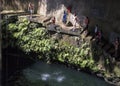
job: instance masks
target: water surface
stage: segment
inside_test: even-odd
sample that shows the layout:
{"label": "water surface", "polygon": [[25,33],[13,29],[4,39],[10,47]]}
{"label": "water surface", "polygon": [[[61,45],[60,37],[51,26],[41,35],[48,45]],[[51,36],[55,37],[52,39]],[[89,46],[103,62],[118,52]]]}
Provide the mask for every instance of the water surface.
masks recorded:
{"label": "water surface", "polygon": [[63,65],[55,64],[47,64],[44,62],[39,61],[28,68],[24,69],[22,72],[24,79],[27,79],[27,82],[25,83],[31,83],[30,86],[113,86],[107,83],[103,80],[101,80],[101,79],[91,75],[87,74],[83,72],[79,72],[75,70],[68,68]]}

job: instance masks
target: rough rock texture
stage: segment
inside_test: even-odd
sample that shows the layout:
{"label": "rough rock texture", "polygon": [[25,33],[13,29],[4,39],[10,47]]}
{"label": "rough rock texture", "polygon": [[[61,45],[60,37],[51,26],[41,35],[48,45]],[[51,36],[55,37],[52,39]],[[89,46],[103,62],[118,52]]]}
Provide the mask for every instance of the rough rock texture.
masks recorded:
{"label": "rough rock texture", "polygon": [[[51,16],[52,15],[56,17],[57,21],[61,21],[63,19],[61,19],[63,15],[63,11],[69,6],[71,6],[72,7],[71,12],[72,13],[71,15],[74,13],[76,13],[78,17],[82,20],[83,16],[88,16],[90,20],[90,27],[91,31],[93,29],[95,24],[98,24],[100,28],[101,29],[102,29],[104,34],[106,38],[110,38],[120,34],[120,10],[119,12],[120,7],[119,2],[120,4],[120,0],[10,0],[12,1],[6,0],[1,0],[2,4],[2,10],[22,10],[27,11],[27,7],[29,2],[31,2],[35,4],[35,13],[37,13],[41,15],[47,16]],[[114,36],[110,36],[113,35],[113,31],[114,32]]]}
{"label": "rough rock texture", "polygon": [[39,4],[41,4],[38,6],[40,6],[37,12],[42,15],[47,16],[45,15],[55,16],[57,21],[61,22],[64,10],[69,6],[73,7],[72,8],[71,11],[71,15],[75,13],[76,13],[78,17],[79,17],[81,21],[83,17],[84,16],[88,16],[90,20],[90,29],[93,30],[95,24],[98,24],[99,28],[103,30],[103,35],[104,33],[105,37],[110,39],[109,41],[112,39],[110,38],[115,39],[112,37],[119,36],[120,36],[119,33],[120,35],[120,25],[119,27],[120,21],[120,15],[119,17],[120,12],[118,12],[118,11],[120,7],[118,3],[120,2],[120,1],[106,0],[76,0],[72,1],[74,0],[41,0]]}

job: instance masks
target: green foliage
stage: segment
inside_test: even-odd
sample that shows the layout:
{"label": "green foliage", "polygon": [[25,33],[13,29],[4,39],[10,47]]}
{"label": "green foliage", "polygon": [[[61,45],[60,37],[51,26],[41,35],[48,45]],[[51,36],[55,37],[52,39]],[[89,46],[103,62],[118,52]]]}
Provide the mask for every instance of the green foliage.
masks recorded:
{"label": "green foliage", "polygon": [[108,57],[106,60],[106,64],[109,64],[110,63]]}
{"label": "green foliage", "polygon": [[[52,60],[57,60],[61,62],[67,62],[75,65],[79,65],[82,68],[88,68],[95,71],[97,70],[96,65],[96,64],[92,58],[89,54],[90,50],[90,45],[87,43],[83,43],[81,47],[79,48],[75,48],[77,47],[72,46],[67,43],[64,42],[63,44],[58,40],[53,39],[49,36],[49,32],[44,28],[43,27],[39,27],[39,25],[35,23],[31,23],[26,19],[21,20],[23,21],[18,21],[15,23],[11,23],[7,26],[6,30],[9,34],[10,39],[8,40],[12,42],[8,44],[10,45],[8,46],[12,46],[13,45],[20,48],[21,49],[26,53],[34,52],[38,54],[39,59],[44,58],[49,61]],[[2,41],[5,42],[5,40]]]}
{"label": "green foliage", "polygon": [[83,62],[79,65],[83,68],[85,68],[86,64],[87,66],[88,60],[83,60]]}
{"label": "green foliage", "polygon": [[98,72],[99,71],[98,67],[94,65],[91,69],[93,72]]}

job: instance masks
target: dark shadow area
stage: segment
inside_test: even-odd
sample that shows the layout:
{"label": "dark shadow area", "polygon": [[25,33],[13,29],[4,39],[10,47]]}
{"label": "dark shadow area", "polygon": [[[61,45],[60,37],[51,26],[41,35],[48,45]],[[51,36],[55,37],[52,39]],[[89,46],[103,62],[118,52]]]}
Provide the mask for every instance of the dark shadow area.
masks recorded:
{"label": "dark shadow area", "polygon": [[11,42],[9,41],[16,41],[16,40],[7,29],[7,25],[10,23],[15,23],[17,21],[17,17],[10,17],[8,21],[6,20],[5,22],[4,20],[1,26],[2,28],[2,46],[1,44],[2,48],[2,53],[1,51],[2,57],[2,68],[1,75],[2,73],[1,82],[2,86],[13,86],[13,82],[15,81],[9,81],[12,79],[9,79],[17,73],[19,76],[19,71],[31,65],[35,62],[34,60],[29,58],[29,55],[28,55],[24,52],[18,47],[13,46],[15,47],[14,48],[10,46],[12,45],[8,44]]}
{"label": "dark shadow area", "polygon": [[29,58],[28,55],[27,55],[22,51],[16,48],[12,48],[8,47],[8,48],[2,50],[2,80],[1,78],[2,82],[2,86],[13,86],[9,84],[13,84],[13,81],[9,81],[11,80],[10,77],[15,76],[13,75],[17,73],[18,75],[19,73],[19,71],[33,64],[35,62]]}

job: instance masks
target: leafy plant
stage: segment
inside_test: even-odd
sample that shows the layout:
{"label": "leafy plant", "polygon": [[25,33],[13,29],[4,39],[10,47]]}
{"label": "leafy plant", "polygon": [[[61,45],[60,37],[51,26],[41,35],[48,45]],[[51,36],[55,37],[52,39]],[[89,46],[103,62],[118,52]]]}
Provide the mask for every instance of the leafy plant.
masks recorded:
{"label": "leafy plant", "polygon": [[[80,48],[75,47],[71,45],[67,42],[61,42],[61,40],[56,39],[52,39],[52,38],[49,33],[46,29],[47,28],[40,27],[39,24],[35,23],[32,23],[27,20],[28,19],[24,19],[20,21],[18,21],[15,23],[11,23],[7,25],[6,31],[8,32],[10,39],[7,40],[10,41],[9,46],[15,46],[19,48],[24,51],[24,52],[28,54],[32,52],[36,53],[38,54],[38,58],[41,59],[43,58],[47,60],[47,61],[56,60],[57,60],[61,62],[66,62],[70,63],[74,65],[78,65],[82,68],[88,68],[95,71],[97,70],[96,65],[93,59],[89,54],[90,50],[90,44],[85,42],[81,44]],[[5,42],[5,41],[6,40],[2,41]]]}

